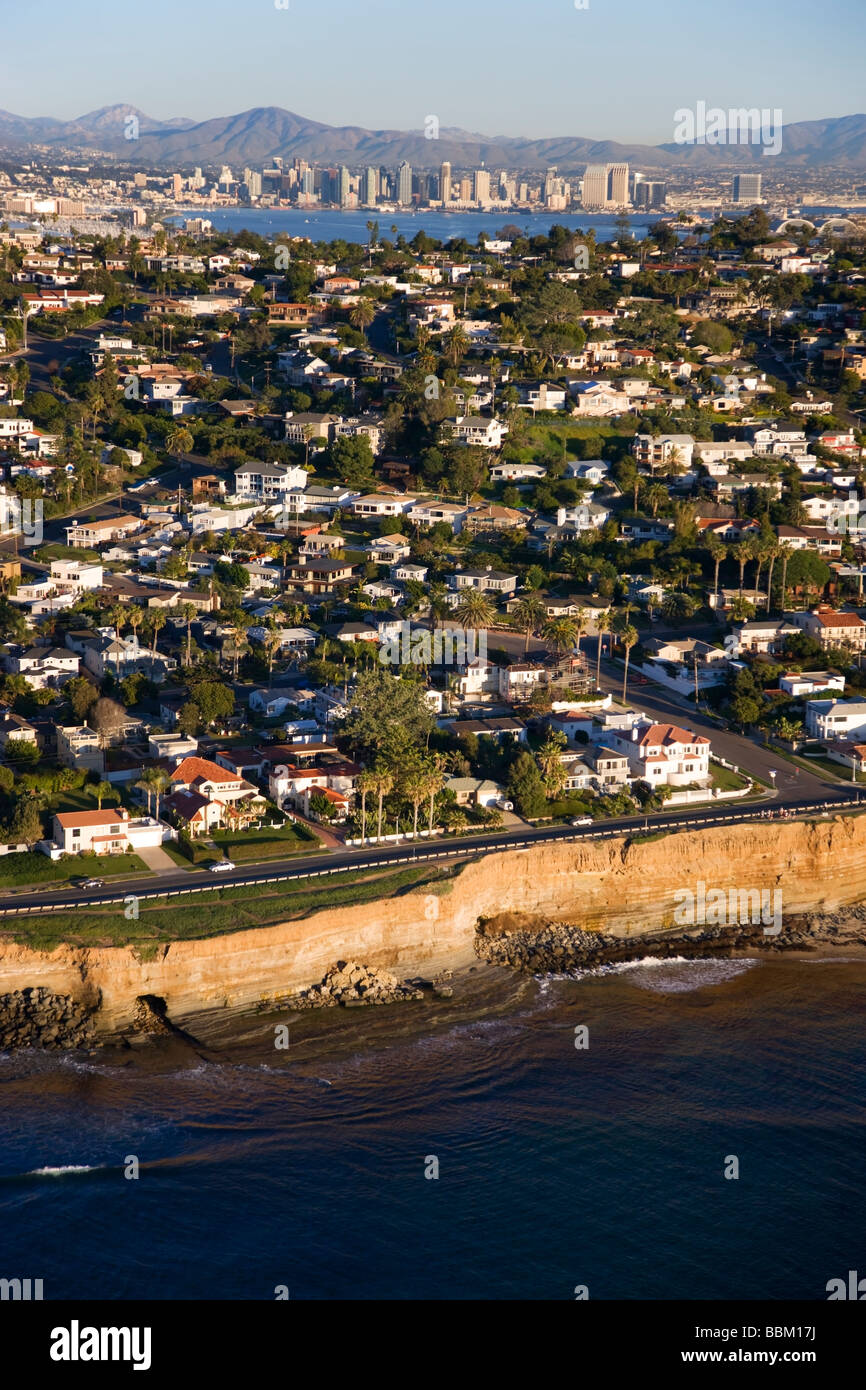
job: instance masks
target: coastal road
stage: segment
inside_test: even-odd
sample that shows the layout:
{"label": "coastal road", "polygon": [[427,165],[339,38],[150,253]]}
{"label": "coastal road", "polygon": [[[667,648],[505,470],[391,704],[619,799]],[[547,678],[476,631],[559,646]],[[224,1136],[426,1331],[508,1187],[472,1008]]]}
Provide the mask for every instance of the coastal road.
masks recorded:
{"label": "coastal road", "polygon": [[36,915],[46,911],[78,911],[86,907],[121,905],[131,896],[144,900],[210,892],[225,888],[318,879],[370,868],[396,868],[458,861],[499,851],[518,852],[552,841],[596,840],[667,829],[696,829],[709,826],[759,821],[768,814],[820,816],[862,805],[856,788],[829,788],[820,784],[820,798],[781,793],[772,804],[732,802],[692,808],[675,808],[647,816],[636,815],[597,822],[593,827],[519,825],[510,831],[486,834],[447,844],[421,841],[400,846],[338,851],[245,867],[224,875],[211,874],[206,870],[161,875],[158,884],[152,878],[130,878],[113,886],[85,893],[66,887],[0,897],[0,916]]}

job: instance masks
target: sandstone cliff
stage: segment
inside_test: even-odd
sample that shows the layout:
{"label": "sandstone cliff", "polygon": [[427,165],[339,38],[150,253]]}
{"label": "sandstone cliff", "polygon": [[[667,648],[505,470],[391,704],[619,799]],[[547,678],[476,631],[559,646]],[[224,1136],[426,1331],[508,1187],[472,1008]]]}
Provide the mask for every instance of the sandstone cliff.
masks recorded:
{"label": "sandstone cliff", "polygon": [[753,823],[635,840],[579,841],[490,854],[465,866],[455,879],[379,902],[318,912],[302,920],[161,947],[155,959],[141,959],[133,949],[61,947],[41,954],[9,940],[0,941],[0,997],[38,988],[96,1011],[96,1029],[102,1033],[131,1026],[142,995],[165,1001],[170,1019],[191,1019],[198,1011],[218,1007],[247,1008],[284,999],[320,981],[337,961],[350,959],[401,977],[458,969],[474,962],[477,921],[507,913],[554,922],[570,922],[590,931],[632,937],[671,929],[679,889],[695,888],[699,879],[711,887],[782,890],[784,916],[834,911],[866,898],[866,816],[849,816],[811,823]]}

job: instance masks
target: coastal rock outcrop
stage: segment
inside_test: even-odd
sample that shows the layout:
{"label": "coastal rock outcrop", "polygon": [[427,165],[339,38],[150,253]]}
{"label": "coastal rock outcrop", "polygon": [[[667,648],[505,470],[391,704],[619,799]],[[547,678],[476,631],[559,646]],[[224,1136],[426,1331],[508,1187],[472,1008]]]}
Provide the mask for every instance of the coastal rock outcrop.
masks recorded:
{"label": "coastal rock outcrop", "polygon": [[94,1009],[84,1002],[77,1002],[68,996],[53,993],[47,988],[37,987],[18,990],[0,996],[0,1050],[29,1048],[60,1049],[75,1049],[88,1047],[92,1043],[94,1032]]}
{"label": "coastal rock outcrop", "polygon": [[387,971],[372,969],[353,961],[339,961],[326,974],[321,982],[304,991],[290,1001],[293,1009],[343,1006],[378,1005],[424,998],[423,990],[411,984],[402,983]]}

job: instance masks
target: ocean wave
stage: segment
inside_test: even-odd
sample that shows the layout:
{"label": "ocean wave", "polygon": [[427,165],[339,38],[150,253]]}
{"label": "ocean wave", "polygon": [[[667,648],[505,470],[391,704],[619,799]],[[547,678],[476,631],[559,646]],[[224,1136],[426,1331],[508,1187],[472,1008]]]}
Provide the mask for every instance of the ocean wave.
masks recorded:
{"label": "ocean wave", "polygon": [[646,956],[632,961],[605,964],[566,975],[549,976],[548,979],[571,980],[596,979],[611,976],[624,976],[636,987],[659,993],[684,993],[725,983],[745,973],[760,962],[755,958],[692,958],[683,956],[661,957]]}
{"label": "ocean wave", "polygon": [[100,1171],[104,1169],[106,1165],[63,1165],[59,1166],[47,1166],[34,1170],[29,1171],[26,1176],[45,1176],[56,1177]]}

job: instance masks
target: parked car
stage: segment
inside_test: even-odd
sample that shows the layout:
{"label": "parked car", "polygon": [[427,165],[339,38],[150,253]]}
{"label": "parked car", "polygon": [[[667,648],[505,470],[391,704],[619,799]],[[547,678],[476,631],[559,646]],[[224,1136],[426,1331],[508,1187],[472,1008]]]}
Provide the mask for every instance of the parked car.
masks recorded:
{"label": "parked car", "polygon": [[593,825],[593,818],[590,816],[583,816],[571,820],[571,827],[585,827]]}
{"label": "parked car", "polygon": [[228,872],[234,870],[235,866],[233,862],[227,859],[223,859],[215,862],[208,866],[210,871],[215,873],[224,872]]}
{"label": "parked car", "polygon": [[513,811],[513,802],[505,798],[497,798],[493,803],[495,808],[502,811]]}

